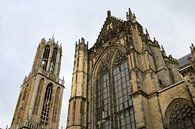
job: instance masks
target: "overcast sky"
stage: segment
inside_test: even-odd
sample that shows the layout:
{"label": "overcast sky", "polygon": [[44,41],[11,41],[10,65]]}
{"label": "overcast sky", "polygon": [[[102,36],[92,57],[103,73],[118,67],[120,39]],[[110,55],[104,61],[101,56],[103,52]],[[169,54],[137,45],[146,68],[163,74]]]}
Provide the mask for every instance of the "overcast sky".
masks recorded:
{"label": "overcast sky", "polygon": [[36,50],[41,38],[45,37],[47,39],[55,35],[55,39],[62,43],[63,49],[63,55],[61,69],[61,79],[64,75],[65,81],[65,86],[63,100],[60,126],[66,126],[66,122],[69,96],[70,96],[70,91],[72,70],[74,53],[75,41],[82,37],[89,41],[89,46],[92,46],[96,40],[99,33],[106,18],[106,14],[107,10],[111,10],[113,16],[123,19],[125,19],[125,12],[130,8],[136,14],[138,21],[142,24],[144,28],[147,28],[152,38],[155,37],[163,45],[168,54],[172,54],[174,57],[178,58],[190,52],[189,47],[191,43],[195,41],[195,7],[194,9],[195,1],[193,0],[124,0],[48,0],[0,0],[0,80],[0,128],[4,128],[11,123],[17,100],[19,95],[20,87],[25,75],[28,75],[31,69]]}

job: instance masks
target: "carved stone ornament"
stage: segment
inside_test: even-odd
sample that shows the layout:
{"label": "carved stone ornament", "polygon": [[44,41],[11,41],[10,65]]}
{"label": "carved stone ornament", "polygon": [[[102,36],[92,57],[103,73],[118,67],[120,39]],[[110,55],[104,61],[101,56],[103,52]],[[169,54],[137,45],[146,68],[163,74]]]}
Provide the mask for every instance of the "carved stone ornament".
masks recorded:
{"label": "carved stone ornament", "polygon": [[126,61],[127,58],[123,52],[118,50],[115,55],[112,67],[115,67],[119,64],[125,61]]}
{"label": "carved stone ornament", "polygon": [[[169,106],[166,112],[165,126],[169,129],[173,129],[179,125],[180,126],[184,128],[186,128],[186,124],[189,124],[189,126],[187,127],[191,127],[193,126],[191,122],[193,121],[195,121],[195,110],[190,103],[183,99],[177,99],[173,101]],[[190,124],[191,123],[191,126]]]}
{"label": "carved stone ornament", "polygon": [[98,75],[102,75],[106,73],[108,70],[110,66],[110,63],[112,62],[110,62],[113,57],[114,51],[115,50],[111,49],[109,50],[104,54],[102,59],[101,60],[99,64],[98,72],[97,73]]}

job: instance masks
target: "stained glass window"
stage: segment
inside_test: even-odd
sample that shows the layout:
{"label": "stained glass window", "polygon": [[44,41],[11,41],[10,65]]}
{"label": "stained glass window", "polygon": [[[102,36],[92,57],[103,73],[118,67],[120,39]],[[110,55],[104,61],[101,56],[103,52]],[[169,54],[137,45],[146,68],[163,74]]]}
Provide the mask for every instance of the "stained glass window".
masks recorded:
{"label": "stained glass window", "polygon": [[114,106],[115,108],[114,112],[117,125],[116,123],[116,125],[117,129],[135,129],[135,124],[134,113],[133,109],[132,100],[129,96],[130,92],[131,94],[131,89],[130,85],[129,78],[128,66],[126,62],[125,62],[123,63],[122,63],[113,69],[114,94],[114,96],[113,96],[115,101],[113,102],[115,102]]}
{"label": "stained glass window", "polygon": [[46,89],[44,100],[42,111],[41,116],[41,124],[43,125],[47,125],[48,123],[49,116],[51,105],[51,100],[53,88],[51,83],[49,84],[48,85]]}
{"label": "stained glass window", "polygon": [[[96,128],[99,129],[110,129],[114,128],[119,129],[134,129],[136,128],[134,116],[134,111],[132,103],[132,100],[129,95],[132,92],[130,84],[130,80],[129,73],[128,64],[125,58],[125,60],[124,61],[124,56],[116,55],[118,56],[115,64],[110,69],[108,68],[100,68],[103,70],[97,75],[96,82]],[[100,65],[105,66],[105,63]]]}
{"label": "stained glass window", "polygon": [[195,111],[190,105],[181,103],[176,103],[178,104],[175,104],[171,111],[169,118],[169,128],[172,129],[195,129]]}

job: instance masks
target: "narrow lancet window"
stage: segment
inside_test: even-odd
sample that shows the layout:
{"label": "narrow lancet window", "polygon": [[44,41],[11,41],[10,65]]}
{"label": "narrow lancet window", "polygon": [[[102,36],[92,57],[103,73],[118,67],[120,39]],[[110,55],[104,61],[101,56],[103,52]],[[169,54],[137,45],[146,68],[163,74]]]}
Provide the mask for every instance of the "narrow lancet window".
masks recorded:
{"label": "narrow lancet window", "polygon": [[46,89],[44,100],[42,111],[41,116],[41,124],[43,125],[47,125],[48,124],[49,116],[51,105],[52,91],[52,89],[53,87],[51,83],[49,84],[48,85]]}
{"label": "narrow lancet window", "polygon": [[131,90],[129,79],[128,64],[125,62],[120,64],[114,68],[113,68],[112,72],[114,88],[113,87],[114,91],[115,109],[114,111],[116,115],[115,117],[116,123],[116,125],[117,129],[121,128],[128,129],[135,129],[135,125],[134,112],[132,103],[132,99],[129,96],[129,95],[132,91]]}
{"label": "narrow lancet window", "polygon": [[42,66],[43,70],[47,70],[48,60],[50,52],[50,48],[48,44],[45,48],[42,61]]}
{"label": "narrow lancet window", "polygon": [[99,67],[96,79],[96,128],[98,129],[103,128],[107,129],[111,129],[111,122],[112,118],[111,111],[111,100],[110,91],[109,74],[108,65],[104,63],[106,62],[104,60]]}
{"label": "narrow lancet window", "polygon": [[56,60],[57,56],[57,48],[54,48],[51,60],[50,68],[50,72],[52,72],[53,73],[55,69]]}
{"label": "narrow lancet window", "polygon": [[[96,119],[96,128],[99,129],[110,129],[114,128],[119,129],[135,129],[136,127],[134,115],[134,111],[132,102],[132,98],[128,95],[132,92],[130,82],[130,78],[128,65],[126,56],[121,52],[117,51],[116,50],[114,56],[113,56],[109,53],[109,59],[113,62],[104,61],[100,62],[100,66],[97,71],[96,80],[95,85],[96,83],[96,115],[95,113]],[[110,57],[114,58],[112,60]]]}
{"label": "narrow lancet window", "polygon": [[44,82],[44,79],[42,78],[39,83],[37,91],[37,94],[35,102],[34,113],[37,114],[38,113],[38,109],[40,102],[41,94]]}
{"label": "narrow lancet window", "polygon": [[59,107],[59,104],[60,100],[59,102],[60,97],[59,99],[60,93],[60,88],[58,87],[56,91],[55,98],[55,103],[53,111],[52,121],[55,122],[57,121],[57,117],[58,115],[57,116],[58,113],[59,108],[58,110]]}

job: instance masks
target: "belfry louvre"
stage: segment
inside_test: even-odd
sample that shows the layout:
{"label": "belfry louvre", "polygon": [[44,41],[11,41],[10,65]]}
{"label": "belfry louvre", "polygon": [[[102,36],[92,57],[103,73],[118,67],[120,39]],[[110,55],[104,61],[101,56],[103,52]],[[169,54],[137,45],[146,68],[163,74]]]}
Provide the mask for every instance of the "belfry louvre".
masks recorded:
{"label": "belfry louvre", "polygon": [[137,20],[135,14],[132,14],[130,8],[126,15],[126,20],[122,20],[111,15],[111,11],[108,11],[106,19],[95,44],[90,48],[88,48],[88,44],[83,37],[76,43],[75,50],[74,62],[72,79],[71,94],[69,102],[69,108],[67,122],[67,129],[195,129],[195,81],[194,76],[195,54],[195,49],[193,45],[191,47],[191,53],[178,60],[177,60],[170,55],[168,56],[163,48],[156,39],[150,39],[150,36],[147,30],[143,31],[143,28]]}

